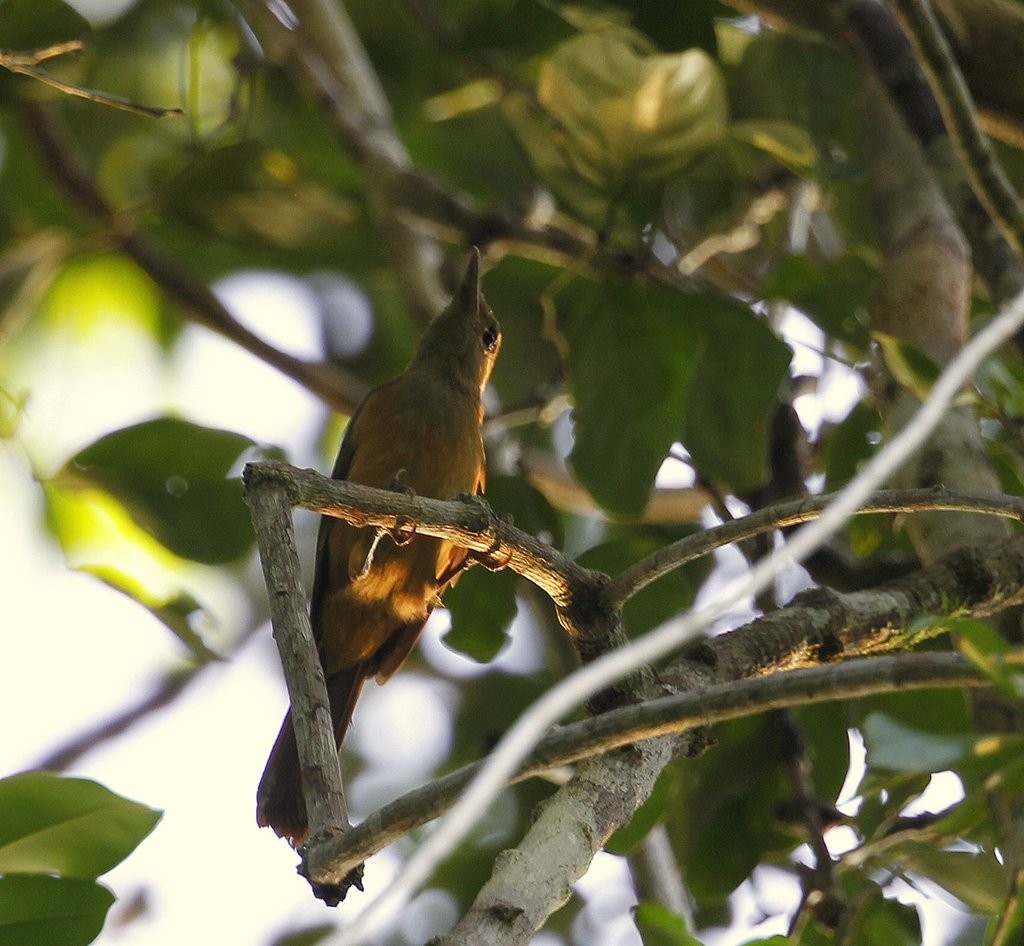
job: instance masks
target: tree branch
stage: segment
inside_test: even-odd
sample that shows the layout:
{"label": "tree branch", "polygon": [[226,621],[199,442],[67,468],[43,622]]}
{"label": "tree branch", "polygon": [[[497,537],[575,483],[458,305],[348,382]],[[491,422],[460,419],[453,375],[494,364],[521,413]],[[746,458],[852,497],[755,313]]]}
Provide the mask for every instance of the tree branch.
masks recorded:
{"label": "tree branch", "polygon": [[[593,756],[607,754],[640,741],[691,732],[707,726],[776,709],[864,697],[880,693],[944,687],[981,687],[989,684],[988,678],[960,654],[923,653],[877,656],[721,682],[699,690],[662,697],[615,710],[552,730],[526,759],[508,784],[514,784]],[[339,875],[415,829],[445,813],[482,765],[479,761],[457,769],[403,795],[374,812],[350,830],[324,843],[316,850],[316,860],[331,864]]]}
{"label": "tree branch", "polygon": [[971,95],[928,0],[894,0],[894,4],[917,53],[917,57],[930,81],[932,91],[945,119],[947,129],[961,156],[964,168],[976,194],[1019,257],[1024,256],[1024,209],[976,120],[974,105]]}
{"label": "tree branch", "polygon": [[[691,561],[724,546],[779,529],[789,528],[816,519],[840,494],[832,493],[770,505],[748,515],[685,537],[658,550],[611,579],[605,591],[605,600],[613,607],[619,607],[648,584]],[[890,513],[908,513],[943,510],[980,513],[1024,521],[1024,499],[1001,494],[960,492],[938,487],[925,489],[883,490],[870,495],[855,514]]]}
{"label": "tree branch", "polygon": [[75,204],[109,228],[117,246],[139,265],[168,297],[180,305],[186,318],[215,332],[281,372],[313,393],[339,412],[350,414],[369,390],[364,383],[334,366],[304,361],[273,347],[237,321],[213,292],[178,261],[164,254],[139,233],[133,218],[110,204],[52,109],[39,105],[29,105],[23,109],[23,121],[38,145],[45,164]]}
{"label": "tree branch", "polygon": [[440,252],[432,239],[414,229],[403,214],[403,204],[396,197],[395,180],[411,167],[410,158],[394,127],[390,106],[367,54],[340,0],[290,0],[292,20],[285,22],[278,5],[260,0],[235,0],[270,58],[282,64],[320,109],[364,172],[364,181],[376,221],[391,252],[407,303],[423,325],[436,315],[447,300],[438,278]]}
{"label": "tree branch", "polygon": [[[270,603],[271,618],[288,689],[302,775],[304,800],[309,817],[311,845],[344,831],[349,825],[337,750],[333,739],[330,706],[324,677],[308,616],[292,524],[291,507],[284,492],[246,478],[245,498],[250,507]],[[361,877],[361,866],[357,865],[339,880],[340,896]],[[330,903],[333,895],[317,888],[325,887],[318,876],[309,875],[315,891]]]}

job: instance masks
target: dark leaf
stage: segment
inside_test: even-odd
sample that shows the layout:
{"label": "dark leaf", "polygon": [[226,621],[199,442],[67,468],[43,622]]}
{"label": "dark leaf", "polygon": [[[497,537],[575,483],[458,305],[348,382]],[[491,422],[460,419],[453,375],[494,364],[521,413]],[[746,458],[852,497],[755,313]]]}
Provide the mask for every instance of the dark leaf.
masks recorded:
{"label": "dark leaf", "polygon": [[238,559],[250,549],[254,539],[248,511],[243,501],[240,480],[228,477],[244,453],[256,446],[250,439],[235,433],[207,428],[174,417],[161,417],[110,433],[75,455],[65,467],[70,476],[90,482],[117,498],[136,522],[177,555],[205,563],[222,563]]}
{"label": "dark leaf", "polygon": [[107,888],[92,881],[55,876],[14,874],[0,877],[0,941],[6,946],[85,946],[99,935],[107,913],[115,898]]}
{"label": "dark leaf", "polygon": [[451,613],[452,627],[443,637],[445,644],[481,663],[493,660],[509,640],[507,630],[517,612],[515,593],[517,575],[508,569],[491,573],[481,567],[476,567],[463,574],[455,587],[445,594],[444,603]]}

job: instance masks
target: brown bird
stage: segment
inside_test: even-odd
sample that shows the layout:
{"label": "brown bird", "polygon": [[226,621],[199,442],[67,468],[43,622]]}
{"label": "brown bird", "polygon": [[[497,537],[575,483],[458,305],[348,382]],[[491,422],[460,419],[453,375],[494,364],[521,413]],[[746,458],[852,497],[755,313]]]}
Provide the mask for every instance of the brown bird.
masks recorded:
{"label": "brown bird", "polygon": [[[370,393],[357,408],[346,430],[331,477],[380,488],[403,487],[423,496],[442,499],[484,491],[485,459],[481,432],[483,392],[501,346],[500,326],[481,294],[479,253],[474,250],[463,280],[449,306],[428,326],[408,367],[401,376]],[[400,539],[372,528],[360,529],[327,515],[320,522],[310,609],[311,624],[327,684],[336,742],[340,748],[363,684],[371,676],[383,683],[400,667],[414,646],[430,613],[464,566],[467,551],[439,538],[415,535]],[[309,830],[291,714],[286,715],[257,791],[257,821],[299,847]]]}

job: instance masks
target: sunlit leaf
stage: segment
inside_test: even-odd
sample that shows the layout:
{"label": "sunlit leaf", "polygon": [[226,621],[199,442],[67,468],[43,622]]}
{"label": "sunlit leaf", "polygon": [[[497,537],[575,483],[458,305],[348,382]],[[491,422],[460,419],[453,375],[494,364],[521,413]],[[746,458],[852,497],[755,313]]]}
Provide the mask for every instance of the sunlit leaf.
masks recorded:
{"label": "sunlit leaf", "polygon": [[770,154],[783,164],[795,170],[805,170],[811,168],[818,158],[818,150],[807,131],[795,123],[771,119],[750,119],[733,122],[729,127],[729,134],[744,141]]}
{"label": "sunlit leaf", "polygon": [[690,935],[684,918],[672,912],[661,903],[645,902],[637,905],[632,912],[644,946],[700,946],[700,941]]}
{"label": "sunlit leaf", "polygon": [[244,452],[254,447],[253,441],[239,434],[207,428],[172,417],[162,417],[110,433],[75,455],[66,466],[69,475],[92,483],[119,499],[135,521],[176,554],[208,564],[236,560],[252,546],[253,536],[248,511],[242,499],[240,480],[228,477]]}
{"label": "sunlit leaf", "polygon": [[85,946],[99,935],[108,911],[115,898],[107,888],[92,881],[71,878],[40,875],[15,875],[0,876],[0,942],[7,946]]}
{"label": "sunlit leaf", "polygon": [[669,54],[655,53],[640,35],[620,26],[584,32],[565,42],[540,64],[536,98],[544,114],[533,112],[523,98],[511,99],[508,118],[537,171],[556,178],[570,199],[587,204],[590,216],[602,202],[569,181],[574,173],[599,196],[618,198],[631,188],[661,182],[685,166],[692,157],[722,138],[726,130],[727,108],[724,83],[716,62],[701,49]]}
{"label": "sunlit leaf", "polygon": [[118,865],[152,831],[161,816],[160,812],[117,795],[98,783],[89,780],[63,777],[43,772],[28,772],[0,780],[0,809],[5,814],[0,821],[0,873],[50,873],[91,880]]}

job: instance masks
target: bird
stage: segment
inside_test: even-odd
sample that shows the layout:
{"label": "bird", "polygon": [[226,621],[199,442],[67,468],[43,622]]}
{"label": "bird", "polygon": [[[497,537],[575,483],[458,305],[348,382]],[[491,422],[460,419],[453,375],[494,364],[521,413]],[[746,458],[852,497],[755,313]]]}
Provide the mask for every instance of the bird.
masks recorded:
{"label": "bird", "polygon": [[[400,376],[370,392],[350,417],[331,476],[337,479],[439,499],[481,494],[486,484],[485,455],[481,428],[484,412],[481,398],[502,345],[501,327],[480,291],[480,252],[474,248],[463,278],[448,306],[429,323],[408,366]],[[339,752],[364,683],[373,676],[381,684],[396,672],[412,650],[430,614],[467,563],[467,551],[441,538],[356,527],[335,517],[323,516],[319,524],[309,616],[326,682],[336,745]],[[275,741],[257,791],[257,821],[299,848],[306,841],[309,829],[296,742],[289,711]]]}

